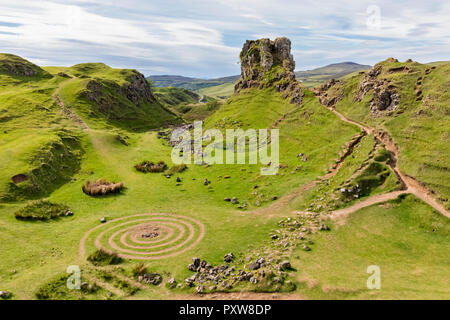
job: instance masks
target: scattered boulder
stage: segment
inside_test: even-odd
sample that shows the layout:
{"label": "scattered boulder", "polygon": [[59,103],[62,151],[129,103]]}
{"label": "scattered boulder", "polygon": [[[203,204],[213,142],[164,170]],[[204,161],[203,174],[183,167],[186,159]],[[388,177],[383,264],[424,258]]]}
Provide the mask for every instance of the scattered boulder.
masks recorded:
{"label": "scattered boulder", "polygon": [[285,260],[286,261],[281,262],[279,265],[280,270],[288,270],[292,268],[292,267],[289,261]]}
{"label": "scattered boulder", "polygon": [[73,212],[69,210],[65,212],[65,216],[73,216]]}
{"label": "scattered boulder", "polygon": [[101,223],[105,223],[107,221],[105,217],[101,217],[103,218],[100,218],[100,221]]}
{"label": "scattered boulder", "polygon": [[224,262],[229,263],[233,261],[234,257],[233,253],[229,252],[231,253],[226,254],[224,257]]}
{"label": "scattered boulder", "polygon": [[252,270],[258,270],[260,268],[260,264],[257,262],[253,262],[249,265],[249,269]]}
{"label": "scattered boulder", "polygon": [[231,203],[236,204],[240,203],[239,202],[236,197],[232,197],[231,202]]}
{"label": "scattered boulder", "polygon": [[223,199],[225,200],[223,201],[230,202],[231,200],[231,199],[227,197]]}
{"label": "scattered boulder", "polygon": [[138,277],[138,282],[142,282],[148,284],[157,285],[161,283],[162,281],[162,276],[158,273],[144,273],[144,274]]}
{"label": "scattered boulder", "polygon": [[7,291],[0,291],[0,298],[5,299],[7,299],[11,297],[11,293]]}

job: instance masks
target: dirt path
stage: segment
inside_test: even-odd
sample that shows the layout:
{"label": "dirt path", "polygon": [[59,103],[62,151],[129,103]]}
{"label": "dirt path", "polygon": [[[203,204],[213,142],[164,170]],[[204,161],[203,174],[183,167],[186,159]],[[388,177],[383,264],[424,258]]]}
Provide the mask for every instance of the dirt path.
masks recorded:
{"label": "dirt path", "polygon": [[[375,138],[379,143],[383,143],[392,156],[392,160],[389,164],[393,171],[404,186],[403,190],[373,196],[359,202],[347,208],[334,211],[330,214],[333,219],[339,217],[345,217],[349,214],[371,205],[392,200],[403,194],[409,193],[414,195],[426,203],[445,216],[450,218],[450,212],[432,196],[433,192],[414,178],[405,174],[399,169],[398,164],[399,152],[397,147],[387,132],[379,130],[378,131],[370,127],[361,124],[346,117],[340,113],[333,107],[325,107],[339,117],[343,121],[354,125],[358,127],[368,135],[373,134]],[[336,167],[331,170],[331,172],[305,185],[267,207],[251,211],[250,213],[257,214],[267,214],[271,216],[283,209],[296,197],[300,194],[310,189],[320,182],[329,179],[337,174],[343,163],[346,157],[352,153],[356,144],[336,163]],[[283,117],[272,126],[275,127],[285,118]]]}
{"label": "dirt path", "polygon": [[89,129],[89,126],[71,109],[65,106],[64,102],[59,93],[62,87],[72,82],[76,79],[78,78],[75,77],[71,77],[71,78],[67,80],[60,83],[57,88],[54,92],[52,96],[53,98],[61,109],[61,112],[68,118],[79,125],[82,129],[87,130]]}
{"label": "dirt path", "polygon": [[390,165],[392,169],[406,188],[403,193],[411,193],[425,202],[445,216],[450,218],[450,212],[432,196],[432,191],[415,179],[401,172],[398,165],[399,152],[397,147],[390,136],[387,132],[378,130],[378,131],[349,119],[333,108],[327,108],[337,115],[342,120],[348,123],[354,124],[369,134],[373,134],[377,140],[384,144],[386,149],[390,152],[393,157],[393,160]]}

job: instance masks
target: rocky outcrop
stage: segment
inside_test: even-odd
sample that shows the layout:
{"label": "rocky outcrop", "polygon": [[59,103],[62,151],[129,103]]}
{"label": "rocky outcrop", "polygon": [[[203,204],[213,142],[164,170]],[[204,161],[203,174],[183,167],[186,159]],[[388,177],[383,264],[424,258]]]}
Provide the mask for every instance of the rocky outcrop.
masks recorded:
{"label": "rocky outcrop", "polygon": [[235,85],[235,94],[239,93],[241,90],[249,88],[257,88],[261,89],[271,87],[275,88],[278,92],[285,92],[285,98],[291,97],[291,102],[297,104],[301,103],[303,96],[303,87],[295,78],[294,72],[295,64],[291,51],[291,41],[287,38],[283,37],[272,40],[266,38],[257,40],[247,40],[244,45],[240,55],[241,65],[241,76]]}
{"label": "rocky outcrop", "polygon": [[89,81],[83,94],[90,100],[100,105],[107,105],[109,101],[108,96],[104,89],[108,87],[114,89],[114,91],[119,93],[124,96],[135,105],[138,106],[143,102],[151,103],[156,101],[156,99],[153,95],[146,79],[141,73],[134,71],[133,75],[127,78],[127,82],[120,86],[115,81],[97,79]]}
{"label": "rocky outcrop", "polygon": [[29,77],[34,76],[43,75],[51,77],[50,75],[38,66],[20,57],[10,54],[0,54],[0,73],[4,73],[15,76],[25,76]]}
{"label": "rocky outcrop", "polygon": [[386,79],[377,79],[382,72],[382,65],[376,65],[368,72],[361,82],[356,95],[355,98],[356,101],[362,101],[368,92],[372,90],[373,96],[370,104],[370,108],[372,113],[376,113],[384,111],[391,112],[397,108],[400,101],[400,97],[395,86],[391,82]]}

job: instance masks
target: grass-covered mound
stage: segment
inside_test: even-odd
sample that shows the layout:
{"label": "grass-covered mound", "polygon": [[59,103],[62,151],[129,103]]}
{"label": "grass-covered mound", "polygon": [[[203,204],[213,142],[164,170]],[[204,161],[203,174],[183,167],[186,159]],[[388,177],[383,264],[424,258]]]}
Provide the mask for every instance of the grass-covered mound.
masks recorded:
{"label": "grass-covered mound", "polygon": [[70,289],[67,287],[67,283],[69,276],[68,274],[62,274],[55,277],[48,282],[39,287],[35,292],[35,297],[39,300],[75,300],[94,299],[99,298],[95,295],[102,294],[107,293],[101,288],[94,283],[91,283],[83,281],[80,286],[80,290],[76,289]]}
{"label": "grass-covered mound", "polygon": [[119,182],[117,183],[111,182],[105,179],[100,179],[92,183],[89,179],[82,187],[83,192],[88,195],[95,196],[101,196],[106,195],[112,193],[119,193],[124,187],[124,186],[123,182]]}
{"label": "grass-covered mound", "polygon": [[145,160],[145,161],[135,165],[136,170],[146,173],[152,172],[153,173],[162,172],[166,170],[167,169],[167,165],[164,161],[160,161],[157,163]]}
{"label": "grass-covered mound", "polygon": [[61,88],[60,95],[67,105],[75,110],[90,126],[102,128],[111,125],[128,130],[140,131],[172,124],[181,123],[180,119],[157,100],[144,76],[135,70],[121,69],[114,69],[100,63],[86,63],[64,69],[64,72],[74,75],[74,79]]}
{"label": "grass-covered mound", "polygon": [[[0,194],[4,200],[14,200],[46,195],[71,179],[73,175],[79,170],[81,163],[81,157],[84,152],[81,146],[79,138],[75,135],[65,132],[59,132],[55,135],[49,136],[49,141],[42,146],[31,144],[30,148],[38,148],[32,151],[32,155],[22,163],[16,164],[15,171],[9,172],[1,172],[3,176],[9,177],[9,190],[2,195]],[[13,148],[22,151],[27,145],[16,147],[7,144],[4,148],[10,150]],[[43,140],[38,138],[36,141]],[[33,139],[27,142],[33,142]]]}
{"label": "grass-covered mound", "polygon": [[12,54],[0,53],[0,74],[6,74],[10,76],[19,77],[37,77],[42,76],[47,77],[51,77],[49,74],[38,66],[18,56]]}
{"label": "grass-covered mound", "polygon": [[97,250],[90,255],[88,256],[87,260],[91,262],[93,264],[97,266],[114,265],[122,263],[123,259],[120,257],[115,253],[110,253],[100,249],[101,250]]}
{"label": "grass-covered mound", "polygon": [[181,164],[179,165],[175,165],[171,167],[170,168],[167,172],[167,174],[172,175],[176,173],[180,173],[186,170],[187,169],[187,165],[185,164]]}
{"label": "grass-covered mound", "polygon": [[63,204],[51,203],[53,202],[42,200],[34,201],[30,203],[16,212],[15,213],[15,217],[20,220],[45,220],[54,219],[59,217],[72,215],[70,209],[67,205]]}

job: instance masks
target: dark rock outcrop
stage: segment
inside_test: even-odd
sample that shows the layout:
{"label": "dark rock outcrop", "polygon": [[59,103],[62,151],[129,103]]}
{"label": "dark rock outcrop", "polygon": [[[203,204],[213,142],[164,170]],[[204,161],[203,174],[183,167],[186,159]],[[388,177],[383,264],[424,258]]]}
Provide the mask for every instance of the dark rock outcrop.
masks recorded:
{"label": "dark rock outcrop", "polygon": [[235,85],[235,94],[239,93],[241,90],[249,88],[257,88],[261,89],[271,87],[275,88],[279,92],[284,92],[284,98],[291,97],[291,103],[300,104],[304,95],[303,91],[303,87],[295,78],[294,72],[295,64],[291,51],[291,41],[287,38],[283,37],[272,40],[266,38],[257,40],[247,40],[244,45],[240,55],[241,65],[241,76]]}
{"label": "dark rock outcrop", "polygon": [[390,112],[394,110],[398,107],[400,100],[400,96],[397,91],[395,86],[391,84],[388,80],[384,79],[378,79],[378,77],[382,71],[382,65],[376,65],[371,69],[363,79],[360,84],[358,91],[355,98],[356,101],[362,101],[368,92],[372,90],[373,94],[373,98],[371,101],[370,108],[372,113],[377,113],[382,111],[386,111]]}

